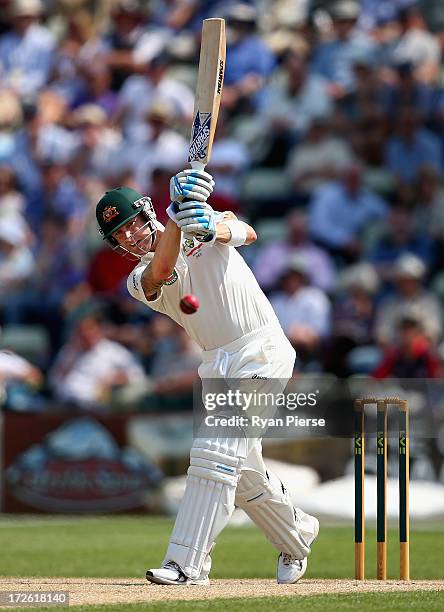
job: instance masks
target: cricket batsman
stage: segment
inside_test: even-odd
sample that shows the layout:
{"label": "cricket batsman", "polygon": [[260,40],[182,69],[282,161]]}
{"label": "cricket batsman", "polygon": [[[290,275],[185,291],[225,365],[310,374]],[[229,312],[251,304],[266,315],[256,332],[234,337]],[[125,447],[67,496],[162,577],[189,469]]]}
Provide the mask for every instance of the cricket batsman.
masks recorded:
{"label": "cricket batsman", "polygon": [[[151,200],[126,186],[106,192],[95,208],[101,234],[114,249],[140,260],[129,276],[127,286],[131,295],[153,310],[167,315],[177,322],[202,349],[202,362],[198,371],[204,388],[214,379],[237,380],[251,379],[283,381],[283,389],[293,373],[295,352],[283,332],[271,306],[237,248],[255,242],[256,236],[254,229],[229,212],[221,213],[214,211],[208,202],[214,187],[212,176],[203,170],[187,169],[172,177],[170,188],[171,204],[167,210],[169,218],[165,228],[158,222]],[[185,491],[162,566],[147,571],[146,576],[150,582],[169,585],[207,585],[211,562],[210,553],[219,534],[227,524],[235,506],[241,507],[261,530],[278,552],[277,583],[295,583],[305,574],[311,545],[320,530],[318,520],[293,506],[284,485],[264,464],[260,438],[248,436],[240,426],[231,437],[198,437],[193,441]],[[182,295],[197,295],[202,306],[192,317],[183,313],[179,306]]]}

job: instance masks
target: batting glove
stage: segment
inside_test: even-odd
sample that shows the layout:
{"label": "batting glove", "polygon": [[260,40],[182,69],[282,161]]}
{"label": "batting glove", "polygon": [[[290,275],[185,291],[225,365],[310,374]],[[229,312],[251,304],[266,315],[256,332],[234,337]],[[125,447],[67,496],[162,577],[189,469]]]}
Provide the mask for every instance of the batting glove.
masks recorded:
{"label": "batting glove", "polygon": [[216,237],[216,214],[209,204],[193,201],[180,204],[180,210],[175,214],[177,224],[183,233],[194,235],[199,242],[204,242],[208,244],[214,244]]}
{"label": "batting glove", "polygon": [[169,217],[179,226],[177,214],[184,211],[185,215],[181,215],[181,220],[187,216],[197,216],[202,211],[206,209],[212,210],[211,206],[207,202],[192,201],[182,202],[182,203],[175,201],[170,204],[166,211]]}
{"label": "batting glove", "polygon": [[186,200],[192,200],[200,202],[205,202],[210,196],[214,188],[214,181],[211,175],[204,171],[191,169],[186,169],[173,176],[170,181],[170,198],[172,202],[182,202]]}

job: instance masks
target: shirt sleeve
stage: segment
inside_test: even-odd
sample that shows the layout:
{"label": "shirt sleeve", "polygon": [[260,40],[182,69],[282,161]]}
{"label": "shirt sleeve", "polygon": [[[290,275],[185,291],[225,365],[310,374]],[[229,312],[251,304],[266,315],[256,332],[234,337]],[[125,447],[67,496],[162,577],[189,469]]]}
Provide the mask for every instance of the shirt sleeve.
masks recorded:
{"label": "shirt sleeve", "polygon": [[25,377],[32,369],[32,365],[23,358],[16,354],[5,351],[0,351],[0,380],[20,379]]}
{"label": "shirt sleeve", "polygon": [[138,266],[129,274],[127,281],[127,289],[131,296],[141,302],[153,309],[154,305],[158,305],[162,300],[163,287],[158,288],[156,300],[148,300],[145,295],[141,282],[141,278],[148,264],[149,263],[145,263]]}

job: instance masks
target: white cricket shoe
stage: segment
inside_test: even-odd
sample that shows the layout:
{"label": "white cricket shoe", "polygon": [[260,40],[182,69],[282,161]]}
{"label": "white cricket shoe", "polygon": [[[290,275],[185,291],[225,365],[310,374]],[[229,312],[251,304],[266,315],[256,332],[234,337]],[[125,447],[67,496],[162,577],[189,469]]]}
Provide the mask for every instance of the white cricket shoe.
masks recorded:
{"label": "white cricket shoe", "polygon": [[[307,557],[301,560],[287,553],[281,553],[278,558],[277,571],[277,582],[280,584],[293,584],[302,578],[306,571],[308,563]],[[310,516],[298,509],[295,509],[295,516],[302,523],[302,519],[306,522],[309,518],[312,525],[311,534],[307,541],[308,546],[310,546],[316,538],[319,532],[319,521],[314,517]]]}
{"label": "white cricket shoe", "polygon": [[146,579],[153,583],[165,585],[177,585],[181,586],[196,585],[209,585],[208,573],[202,572],[200,577],[196,579],[188,578],[182,571],[178,564],[172,561],[166,563],[163,567],[155,569],[151,569],[146,572]]}
{"label": "white cricket shoe", "polygon": [[280,584],[295,584],[305,573],[309,562],[306,556],[302,561],[297,559],[291,555],[285,553],[281,553],[278,558],[277,575],[277,582]]}

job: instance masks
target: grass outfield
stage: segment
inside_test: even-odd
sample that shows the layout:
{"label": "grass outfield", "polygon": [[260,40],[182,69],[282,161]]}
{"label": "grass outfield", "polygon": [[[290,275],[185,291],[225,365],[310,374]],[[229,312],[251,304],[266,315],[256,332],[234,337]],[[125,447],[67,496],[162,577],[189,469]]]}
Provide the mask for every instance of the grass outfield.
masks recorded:
{"label": "grass outfield", "polygon": [[[160,565],[173,523],[165,518],[140,517],[86,518],[55,517],[43,518],[5,518],[0,519],[0,540],[3,553],[0,557],[0,575],[4,577],[113,577],[140,579],[143,585],[145,568]],[[69,606],[71,611],[128,612],[146,610],[168,612],[204,611],[219,612],[250,612],[322,610],[332,611],[353,610],[420,610],[437,611],[443,609],[443,591],[313,595],[309,596],[251,598],[153,602],[138,604],[106,604],[95,606]],[[213,578],[271,578],[275,575],[276,553],[255,527],[231,527],[224,531],[219,539],[213,555]],[[306,578],[352,578],[354,571],[354,547],[352,526],[329,526],[321,524],[321,531],[312,553]],[[444,527],[423,525],[412,528],[411,547],[411,573],[414,580],[443,580]],[[389,548],[388,570],[390,579],[399,576],[397,530],[389,530]],[[375,531],[367,530],[367,578],[375,578]],[[51,611],[55,608],[38,608]]]}
{"label": "grass outfield", "polygon": [[[0,541],[4,554],[0,555],[0,576],[118,577],[141,578],[148,567],[156,567],[161,563],[172,526],[172,520],[152,517],[74,518],[55,517],[51,518],[0,519]],[[255,527],[230,527],[222,533],[214,550],[212,578],[271,578],[275,575],[276,553]],[[313,547],[306,578],[352,578],[354,574],[354,546],[352,526],[326,526],[321,523],[320,536]],[[411,528],[411,576],[416,579],[443,579],[444,529],[435,525],[432,529],[423,524],[420,529]],[[388,577],[396,578],[399,570],[397,534],[396,530],[389,530],[388,559]],[[375,532],[367,530],[367,578],[375,577],[376,553]]]}

